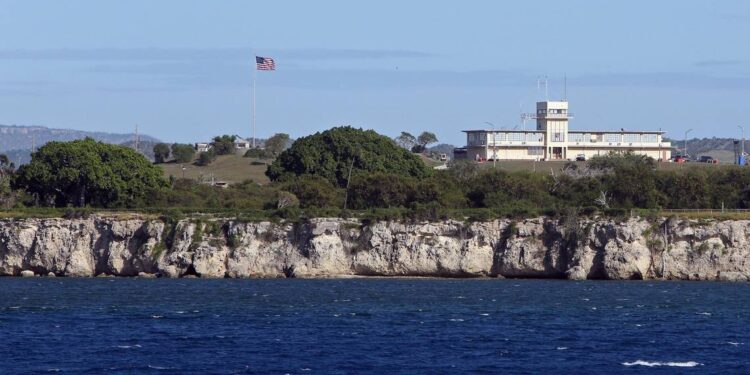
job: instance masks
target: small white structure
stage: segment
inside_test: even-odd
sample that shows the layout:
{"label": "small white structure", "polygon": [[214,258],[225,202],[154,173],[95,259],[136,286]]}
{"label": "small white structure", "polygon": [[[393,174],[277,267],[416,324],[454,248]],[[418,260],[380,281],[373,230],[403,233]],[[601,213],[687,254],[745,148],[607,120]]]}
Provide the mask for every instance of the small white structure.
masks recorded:
{"label": "small white structure", "polygon": [[195,143],[194,149],[195,147],[196,152],[200,153],[201,152],[208,152],[212,147],[211,143],[199,142],[201,143]]}
{"label": "small white structure", "polygon": [[663,131],[581,131],[569,131],[568,122],[572,116],[568,111],[568,101],[546,101],[536,103],[536,113],[529,117],[536,119],[536,130],[464,130],[467,136],[467,145],[465,149],[459,149],[461,153],[460,157],[478,161],[507,159],[526,160],[572,160],[581,155],[586,159],[599,155],[605,155],[611,152],[646,155],[655,159],[665,161],[671,159],[671,143],[663,141]]}
{"label": "small white structure", "polygon": [[249,140],[243,139],[238,137],[234,142],[234,146],[237,153],[241,153],[243,154],[248,150],[251,148],[251,143]]}

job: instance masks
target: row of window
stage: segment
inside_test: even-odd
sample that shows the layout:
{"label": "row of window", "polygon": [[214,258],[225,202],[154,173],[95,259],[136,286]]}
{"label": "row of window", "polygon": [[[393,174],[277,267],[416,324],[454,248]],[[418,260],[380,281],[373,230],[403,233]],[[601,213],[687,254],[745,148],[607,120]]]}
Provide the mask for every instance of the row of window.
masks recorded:
{"label": "row of window", "polygon": [[[522,142],[524,141],[537,142],[542,142],[544,139],[544,133],[495,133],[494,136],[494,141],[498,142],[507,141],[518,141]],[[492,134],[489,135],[490,143],[493,139]]]}
{"label": "row of window", "polygon": [[[599,142],[618,143],[622,142],[627,143],[654,143],[659,142],[659,138],[657,134],[630,134],[606,133],[602,134],[580,133],[568,133],[568,142]],[[489,142],[502,142],[506,141],[515,142],[544,142],[544,133],[497,133],[493,134],[477,133],[468,133],[468,145],[485,145],[489,137]],[[552,131],[551,136],[551,142],[565,142],[566,133],[561,131]]]}
{"label": "row of window", "polygon": [[569,133],[569,142],[589,142],[593,141],[614,142],[637,143],[643,142],[646,143],[655,143],[659,141],[659,138],[657,134],[628,134],[606,133],[601,135],[586,133]]}
{"label": "row of window", "polygon": [[538,109],[537,112],[539,114],[548,114],[546,113],[553,114],[566,114],[568,110],[564,109]]}

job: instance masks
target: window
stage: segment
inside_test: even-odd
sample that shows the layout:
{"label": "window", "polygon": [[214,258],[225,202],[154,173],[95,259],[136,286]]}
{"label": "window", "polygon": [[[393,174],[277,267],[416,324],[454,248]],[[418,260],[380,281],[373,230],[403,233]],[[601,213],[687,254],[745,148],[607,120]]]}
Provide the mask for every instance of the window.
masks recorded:
{"label": "window", "polygon": [[554,132],[556,133],[552,133],[552,141],[555,142],[563,142],[565,141],[565,137],[564,133],[560,132]]}
{"label": "window", "polygon": [[527,136],[527,141],[534,142],[543,142],[544,140],[544,133],[528,133]]}
{"label": "window", "polygon": [[506,139],[506,133],[495,133],[495,140],[496,142],[505,141]]}
{"label": "window", "polygon": [[508,133],[508,140],[511,141],[525,141],[525,133]]}
{"label": "window", "polygon": [[641,141],[641,135],[639,134],[632,134],[628,133],[623,135],[623,141],[629,143],[637,143]]}
{"label": "window", "polygon": [[538,147],[534,146],[536,147],[529,147],[528,150],[528,155],[543,155],[544,153],[544,147]]}
{"label": "window", "polygon": [[659,142],[657,134],[644,134],[643,137],[643,142],[654,143],[655,143]]}
{"label": "window", "polygon": [[603,141],[612,143],[613,142],[619,142],[621,141],[621,137],[620,134],[612,133],[607,133],[603,135]]}
{"label": "window", "polygon": [[569,136],[569,141],[572,142],[587,142],[591,139],[589,134],[577,133],[570,133]]}

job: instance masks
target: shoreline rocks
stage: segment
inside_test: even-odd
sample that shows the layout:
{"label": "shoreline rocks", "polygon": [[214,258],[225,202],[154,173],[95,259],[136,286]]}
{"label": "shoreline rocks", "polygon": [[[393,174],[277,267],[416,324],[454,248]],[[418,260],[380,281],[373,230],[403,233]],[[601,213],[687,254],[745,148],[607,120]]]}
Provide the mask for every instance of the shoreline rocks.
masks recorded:
{"label": "shoreline rocks", "polygon": [[81,277],[107,276],[231,278],[277,278],[290,277],[315,278],[369,276],[422,277],[472,277],[636,280],[640,279],[750,281],[750,220],[728,221],[631,218],[623,223],[607,219],[568,219],[563,221],[542,217],[519,220],[500,220],[468,223],[451,220],[439,222],[362,222],[350,219],[320,218],[298,223],[244,222],[229,220],[183,220],[171,225],[158,220],[121,220],[99,217],[84,219],[46,219],[0,220],[0,276],[32,276],[39,275]]}

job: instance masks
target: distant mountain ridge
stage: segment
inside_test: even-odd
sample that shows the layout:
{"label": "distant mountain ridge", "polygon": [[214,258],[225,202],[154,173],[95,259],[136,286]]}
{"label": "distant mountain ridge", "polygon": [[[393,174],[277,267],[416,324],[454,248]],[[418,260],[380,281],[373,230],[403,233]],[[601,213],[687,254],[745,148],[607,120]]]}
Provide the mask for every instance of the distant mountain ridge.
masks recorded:
{"label": "distant mountain ridge", "polygon": [[[134,133],[119,133],[97,132],[68,129],[61,129],[38,126],[4,125],[0,124],[0,153],[7,154],[10,160],[20,165],[29,161],[32,148],[37,149],[50,141],[70,141],[89,137],[106,143],[121,144],[132,147],[136,137]],[[139,134],[139,151],[148,157],[153,158],[152,148],[154,144],[160,142],[158,138],[143,134]]]}
{"label": "distant mountain ridge", "polygon": [[[43,126],[34,126],[4,125],[0,124],[0,152],[14,150],[31,149],[32,146],[37,148],[46,143],[52,141],[69,141],[89,137],[106,143],[119,144],[135,140],[135,133],[119,133],[97,132],[68,129],[62,129],[50,128]],[[157,138],[152,137],[148,135],[140,134],[139,139],[146,142],[160,142]]]}

